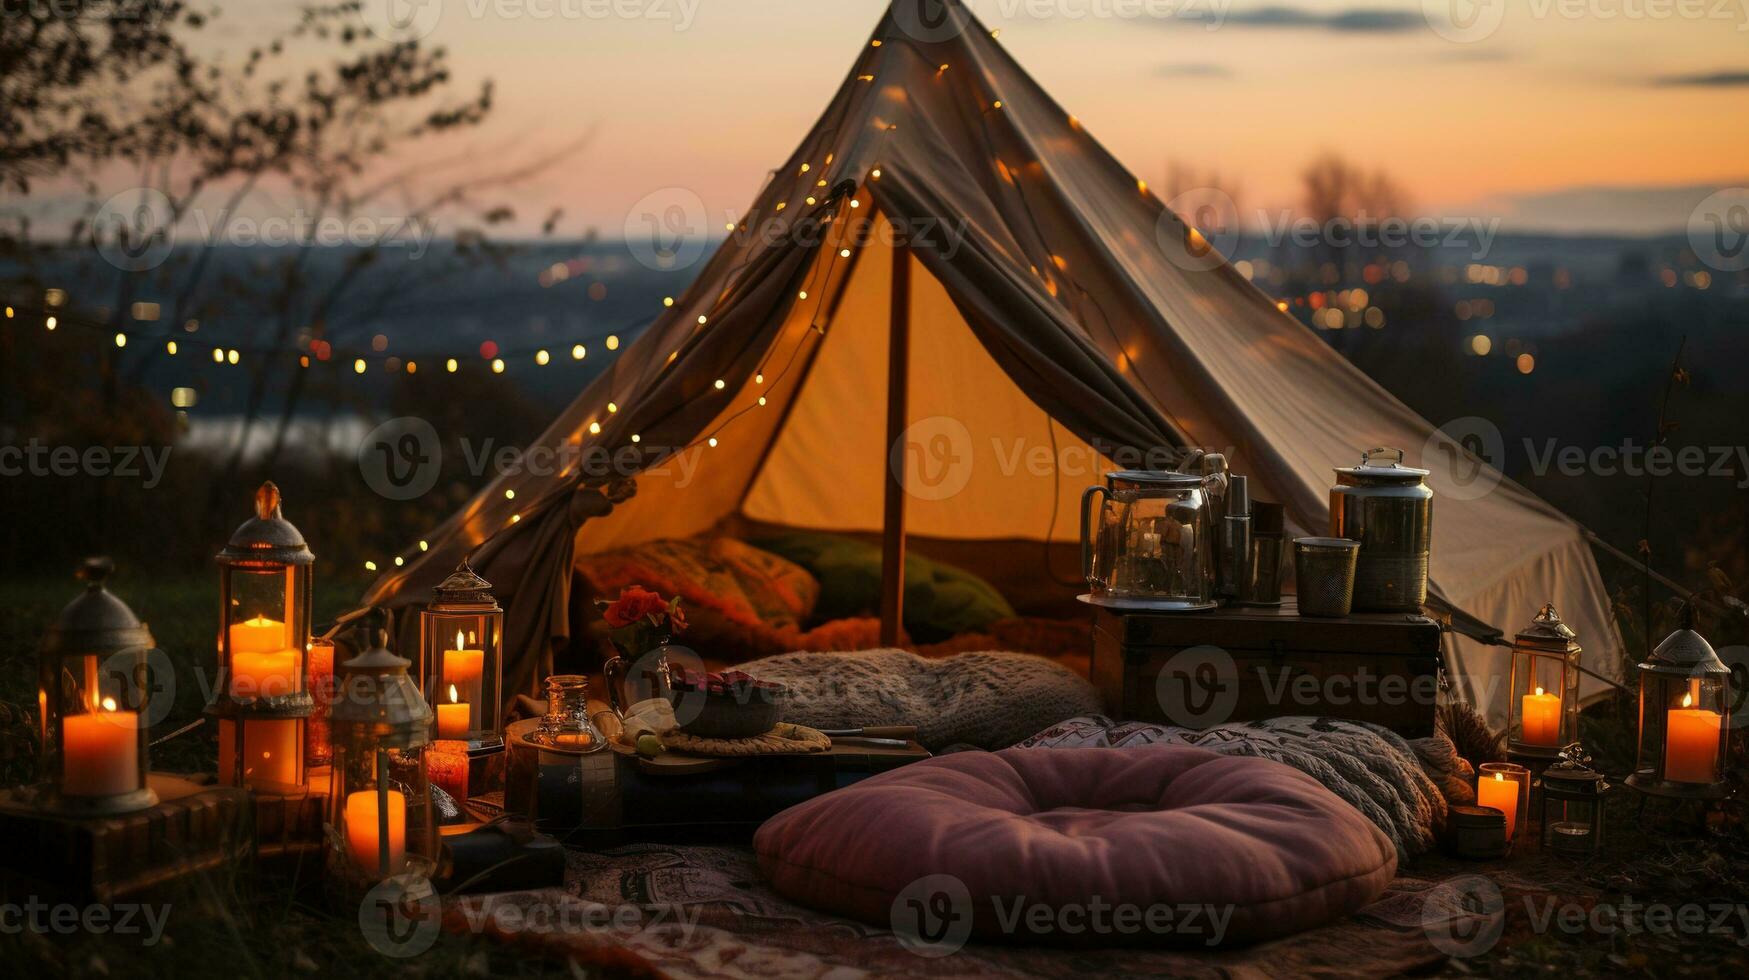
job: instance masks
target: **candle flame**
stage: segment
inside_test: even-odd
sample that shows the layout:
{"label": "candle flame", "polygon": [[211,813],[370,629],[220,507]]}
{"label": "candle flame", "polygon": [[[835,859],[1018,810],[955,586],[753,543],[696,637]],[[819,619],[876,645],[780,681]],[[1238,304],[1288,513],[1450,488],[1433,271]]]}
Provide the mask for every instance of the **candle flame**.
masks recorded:
{"label": "candle flame", "polygon": [[458,703],[458,692],[455,684],[451,684],[449,687],[449,699],[452,704]]}
{"label": "candle flame", "polygon": [[1502,773],[1496,772],[1494,775],[1494,779],[1497,781],[1504,781]]}
{"label": "candle flame", "polygon": [[463,632],[458,629],[456,640],[456,649],[458,650],[463,649]]}
{"label": "candle flame", "polygon": [[1686,693],[1685,694],[1682,700],[1682,708],[1691,708],[1694,700],[1692,694]]}
{"label": "candle flame", "polygon": [[476,642],[476,635],[474,631],[468,631],[468,642],[472,643]]}
{"label": "candle flame", "polygon": [[1545,693],[1544,688],[1540,686],[1535,688],[1535,694],[1538,696],[1543,696]]}
{"label": "candle flame", "polygon": [[104,697],[101,703],[103,710],[113,712],[117,710],[117,703],[113,697]]}

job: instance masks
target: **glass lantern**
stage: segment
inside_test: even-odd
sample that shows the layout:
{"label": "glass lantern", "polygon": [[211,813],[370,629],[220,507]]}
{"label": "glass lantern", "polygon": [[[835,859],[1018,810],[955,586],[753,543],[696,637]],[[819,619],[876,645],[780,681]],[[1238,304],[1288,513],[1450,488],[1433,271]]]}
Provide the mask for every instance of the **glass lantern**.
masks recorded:
{"label": "glass lantern", "polygon": [[1515,758],[1553,760],[1563,748],[1577,740],[1581,646],[1576,641],[1576,633],[1562,621],[1552,604],[1545,604],[1531,623],[1515,637],[1512,647],[1509,695],[1507,699],[1509,755]]}
{"label": "glass lantern", "polygon": [[1588,856],[1596,854],[1601,844],[1603,821],[1602,795],[1609,787],[1601,774],[1588,767],[1589,759],[1579,742],[1562,749],[1561,761],[1550,766],[1544,771],[1541,781],[1541,803],[1542,847],[1547,851],[1566,856]]}
{"label": "glass lantern", "polygon": [[338,666],[336,695],[331,707],[332,765],[326,820],[333,866],[344,880],[377,882],[403,875],[429,876],[435,871],[439,850],[436,813],[427,765],[432,715],[408,671],[412,663],[386,650],[386,629],[372,626],[367,650]]}
{"label": "glass lantern", "polygon": [[1684,799],[1721,799],[1730,795],[1725,776],[1729,768],[1731,700],[1730,670],[1718,657],[1709,643],[1694,629],[1693,607],[1684,605],[1682,626],[1661,642],[1647,661],[1638,665],[1640,685],[1639,746],[1635,770],[1627,784],[1648,795]]}
{"label": "glass lantern", "polygon": [[218,719],[220,785],[247,787],[259,792],[293,795],[306,791],[305,757],[306,725],[314,707],[305,677],[306,649],[310,639],[311,578],[314,558],[299,530],[282,516],[279,489],[269,481],[256,492],[255,516],[240,526],[217,557],[220,569],[219,681],[207,710]]}
{"label": "glass lantern", "polygon": [[108,816],[156,806],[157,796],[148,785],[149,678],[148,655],[155,641],[127,605],[106,590],[103,583],[114,568],[109,558],[87,560],[79,572],[87,590],[66,606],[44,636],[39,653],[40,758],[44,808],[75,816]]}
{"label": "glass lantern", "polygon": [[503,750],[502,723],[501,649],[504,613],[495,598],[491,584],[478,575],[465,561],[433,591],[433,600],[421,613],[422,680],[425,695],[436,714],[436,738],[466,742],[471,753]]}

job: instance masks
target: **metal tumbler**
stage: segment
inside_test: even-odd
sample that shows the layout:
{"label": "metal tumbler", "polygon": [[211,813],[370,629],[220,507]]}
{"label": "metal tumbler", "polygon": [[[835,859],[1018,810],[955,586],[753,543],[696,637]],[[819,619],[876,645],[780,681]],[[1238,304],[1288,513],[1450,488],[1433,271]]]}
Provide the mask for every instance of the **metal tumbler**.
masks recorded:
{"label": "metal tumbler", "polygon": [[1349,539],[1308,537],[1295,539],[1294,548],[1298,608],[1301,615],[1327,617],[1343,617],[1350,614],[1353,604],[1356,569],[1360,543]]}

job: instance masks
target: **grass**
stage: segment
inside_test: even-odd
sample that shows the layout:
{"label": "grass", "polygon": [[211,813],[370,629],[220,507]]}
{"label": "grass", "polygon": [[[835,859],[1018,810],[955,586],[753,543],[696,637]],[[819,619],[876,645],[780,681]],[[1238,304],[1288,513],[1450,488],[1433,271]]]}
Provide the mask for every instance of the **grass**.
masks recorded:
{"label": "grass", "polygon": [[[1499,866],[1545,891],[1507,889],[1506,930],[1498,945],[1478,957],[1451,960],[1440,973],[1505,977],[1622,974],[1715,976],[1747,962],[1743,919],[1730,920],[1731,932],[1673,936],[1652,932],[1539,929],[1535,917],[1550,899],[1589,908],[1631,901],[1675,907],[1699,903],[1749,908],[1749,844],[1739,824],[1700,829],[1693,812],[1658,803],[1640,811],[1636,794],[1618,789],[1607,797],[1605,851],[1598,859],[1576,863],[1532,853]],[[17,976],[39,971],[70,977],[138,976],[365,977],[394,972],[420,978],[577,975],[580,968],[480,937],[445,934],[431,951],[410,960],[387,959],[365,943],[352,905],[330,903],[309,887],[294,892],[284,882],[210,874],[193,880],[170,897],[172,907],[163,940],[152,946],[121,936],[0,931],[0,955]],[[35,648],[43,630],[80,586],[71,580],[0,582],[0,785],[17,785],[34,773],[33,719],[23,708],[34,700]],[[111,585],[147,622],[181,677],[212,676],[217,572],[153,578],[122,568]],[[1584,735],[1605,772],[1627,771],[1635,743],[1631,704],[1605,704],[1583,716]],[[214,766],[213,734],[206,725],[153,750],[156,768],[205,772]],[[350,608],[367,583],[323,578],[318,568],[316,618],[323,622]],[[174,690],[175,709],[156,731],[161,735],[202,716],[204,685],[183,683]],[[1421,877],[1439,877],[1489,869],[1434,856],[1404,870]]]}

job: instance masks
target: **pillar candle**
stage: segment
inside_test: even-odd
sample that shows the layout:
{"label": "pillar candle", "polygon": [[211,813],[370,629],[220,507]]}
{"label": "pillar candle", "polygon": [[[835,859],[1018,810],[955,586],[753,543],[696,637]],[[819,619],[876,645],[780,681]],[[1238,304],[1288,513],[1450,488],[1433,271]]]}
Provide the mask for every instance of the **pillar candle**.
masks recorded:
{"label": "pillar candle", "polygon": [[[459,630],[456,636],[456,649],[444,651],[442,667],[442,684],[455,686],[459,693],[459,702],[475,706],[482,703],[482,682],[484,663],[484,651],[480,649],[469,649],[464,646],[463,635]],[[471,709],[467,730],[479,730],[479,722]]]}
{"label": "pillar candle", "polygon": [[307,683],[314,705],[314,710],[306,725],[306,762],[312,766],[321,766],[331,762],[330,728],[328,722],[334,697],[334,645],[331,641],[315,640],[307,648],[306,667]]}
{"label": "pillar candle", "polygon": [[1716,711],[1693,708],[1693,694],[1685,694],[1681,708],[1667,711],[1665,779],[1673,782],[1710,783],[1715,780],[1717,760],[1722,728],[1722,716]]}
{"label": "pillar candle", "polygon": [[291,694],[296,691],[300,663],[297,651],[290,649],[260,652],[232,650],[230,687],[232,696],[242,698],[275,697]]}
{"label": "pillar candle", "polygon": [[[300,740],[299,719],[261,719],[244,722],[244,775],[247,782],[257,785],[293,786],[300,782]],[[220,718],[219,729],[219,773],[221,785],[232,785],[235,768],[235,721]]]}
{"label": "pillar candle", "polygon": [[465,804],[469,794],[469,760],[466,743],[459,741],[441,741],[434,743],[426,758],[429,781],[444,790],[460,804]]}
{"label": "pillar candle", "polygon": [[260,653],[281,651],[290,646],[284,623],[258,615],[247,620],[233,623],[229,626],[230,645],[233,653],[240,652]]}
{"label": "pillar candle", "polygon": [[135,791],[142,786],[139,755],[138,712],[115,710],[114,700],[105,699],[103,710],[65,716],[62,720],[63,749],[61,791],[66,795],[88,797],[117,795]]}
{"label": "pillar candle", "polygon": [[439,703],[436,707],[437,734],[439,739],[465,739],[470,730],[471,720],[471,704],[466,701],[459,701],[457,687],[452,682],[448,690],[449,703]]}
{"label": "pillar candle", "polygon": [[1523,742],[1533,745],[1559,747],[1561,735],[1560,727],[1562,703],[1558,695],[1546,693],[1542,687],[1536,687],[1534,693],[1523,696],[1521,703],[1521,737]]}
{"label": "pillar candle", "polygon": [[1477,788],[1477,805],[1501,810],[1504,814],[1506,822],[1506,835],[1509,840],[1513,838],[1515,830],[1519,796],[1519,784],[1513,780],[1508,780],[1500,773],[1495,773],[1491,778],[1479,778]]}
{"label": "pillar candle", "polygon": [[387,799],[388,873],[398,872],[405,860],[406,800],[401,791],[391,790],[381,793],[373,789],[348,794],[345,811],[346,831],[349,852],[355,864],[361,869],[371,873],[382,873],[379,796]]}

